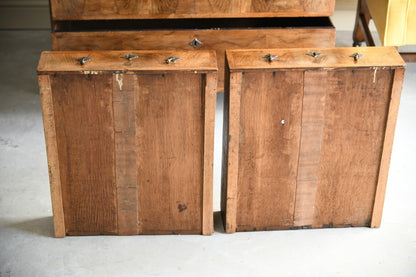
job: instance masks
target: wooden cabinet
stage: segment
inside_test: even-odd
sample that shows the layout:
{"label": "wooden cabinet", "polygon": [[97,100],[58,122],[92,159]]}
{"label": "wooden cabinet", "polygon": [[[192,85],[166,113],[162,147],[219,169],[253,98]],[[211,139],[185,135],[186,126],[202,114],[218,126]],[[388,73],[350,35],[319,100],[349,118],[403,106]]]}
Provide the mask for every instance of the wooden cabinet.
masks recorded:
{"label": "wooden cabinet", "polygon": [[[144,50],[190,50],[194,51],[207,50],[215,50],[217,55],[219,71],[218,78],[218,91],[223,91],[224,77],[224,61],[226,49],[258,49],[282,47],[335,47],[335,30],[329,18],[322,18],[286,19],[273,18],[237,19],[221,20],[217,19],[173,20],[157,20],[139,21],[136,25],[131,22],[121,26],[117,31],[107,31],[115,29],[116,25],[108,23],[104,24],[90,25],[86,22],[68,25],[56,24],[56,30],[52,35],[53,50],[113,50],[133,50],[137,49]],[[140,26],[137,30],[135,26]],[[90,31],[81,31],[86,29]]]}
{"label": "wooden cabinet", "polygon": [[215,17],[219,18],[238,17],[292,17],[315,16],[331,16],[334,10],[335,0],[276,0],[272,1],[260,0],[220,0],[197,1],[191,0],[153,0],[149,1],[131,0],[117,0],[113,1],[105,0],[50,0],[52,20],[92,20],[125,19],[160,18],[211,18]]}
{"label": "wooden cabinet", "polygon": [[[88,52],[43,52],[39,63],[38,71],[47,149],[55,230],[55,236],[78,235],[115,234],[120,235],[190,233],[211,234],[213,229],[212,186],[214,123],[216,96],[216,73],[217,69],[215,52],[209,51],[188,52],[184,51],[92,51]],[[81,65],[78,59],[84,56],[92,59]],[[179,57],[178,61],[166,62],[169,57]]]}
{"label": "wooden cabinet", "polygon": [[395,48],[342,48],[310,49],[227,50],[227,59],[224,122],[224,143],[222,209],[227,232],[262,230],[362,226],[380,227],[388,170],[404,72],[404,63]]}

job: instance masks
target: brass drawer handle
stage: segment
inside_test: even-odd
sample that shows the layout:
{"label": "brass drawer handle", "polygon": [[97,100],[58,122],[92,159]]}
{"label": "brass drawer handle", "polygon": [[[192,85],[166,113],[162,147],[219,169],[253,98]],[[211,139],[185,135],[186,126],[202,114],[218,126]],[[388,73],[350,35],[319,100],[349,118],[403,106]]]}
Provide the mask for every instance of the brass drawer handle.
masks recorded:
{"label": "brass drawer handle", "polygon": [[350,57],[354,58],[354,61],[357,61],[361,58],[365,56],[362,54],[360,54],[356,52],[356,53],[353,54],[348,57]]}
{"label": "brass drawer handle", "polygon": [[165,60],[166,64],[175,63],[176,61],[181,60],[181,58],[172,56],[170,57]]}
{"label": "brass drawer handle", "polygon": [[129,54],[126,55],[121,57],[121,58],[128,59],[126,60],[130,61],[134,59],[137,59],[138,57],[139,56],[135,55],[129,53]]}
{"label": "brass drawer handle", "polygon": [[278,55],[274,55],[269,53],[270,54],[265,55],[263,58],[267,59],[269,63],[270,62],[271,62],[275,59],[279,57]]}
{"label": "brass drawer handle", "polygon": [[196,38],[195,38],[188,44],[190,45],[194,48],[196,48],[203,44],[201,41]]}
{"label": "brass drawer handle", "polygon": [[83,65],[87,62],[92,60],[91,58],[87,57],[83,56],[85,57],[78,58],[77,61],[80,62],[80,65]]}
{"label": "brass drawer handle", "polygon": [[313,51],[312,52],[305,54],[314,58],[318,57],[322,55],[322,53],[317,52]]}

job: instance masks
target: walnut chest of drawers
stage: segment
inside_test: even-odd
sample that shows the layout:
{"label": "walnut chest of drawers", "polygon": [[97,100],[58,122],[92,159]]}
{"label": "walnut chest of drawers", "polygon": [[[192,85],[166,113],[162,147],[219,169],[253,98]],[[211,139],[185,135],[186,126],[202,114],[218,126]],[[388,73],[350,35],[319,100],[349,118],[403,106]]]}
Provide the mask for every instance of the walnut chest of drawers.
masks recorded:
{"label": "walnut chest of drawers", "polygon": [[322,49],[227,50],[228,63],[226,73],[224,146],[222,200],[222,209],[227,232],[262,230],[361,226],[380,227],[381,218],[394,133],[404,73],[404,63],[395,48],[332,48]]}
{"label": "walnut chest of drawers", "polygon": [[209,51],[190,52],[180,51],[94,51],[90,52],[43,52],[38,69],[49,169],[55,232],[56,236],[110,234],[128,235],[139,234],[165,234],[180,233],[211,234],[213,227],[212,194],[212,171],[217,69],[215,52]]}

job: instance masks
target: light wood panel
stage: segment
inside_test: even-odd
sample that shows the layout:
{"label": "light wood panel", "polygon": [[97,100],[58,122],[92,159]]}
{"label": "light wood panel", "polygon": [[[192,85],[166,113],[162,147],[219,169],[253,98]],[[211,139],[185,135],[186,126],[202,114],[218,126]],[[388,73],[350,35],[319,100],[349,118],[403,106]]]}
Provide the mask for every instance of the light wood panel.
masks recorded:
{"label": "light wood panel", "polygon": [[318,172],[318,180],[313,227],[335,227],[370,226],[381,159],[392,81],[392,72],[388,69],[379,68],[375,69],[355,69],[337,70],[328,72],[328,85],[325,108],[325,117],[322,138],[322,146],[320,156],[320,166]]}
{"label": "light wood panel", "polygon": [[[332,49],[316,49],[322,56],[312,57],[306,55],[311,49],[241,50],[227,50],[229,84],[226,88],[226,117],[224,129],[228,133],[223,147],[225,151],[222,204],[227,232],[292,228],[296,229],[367,226],[380,227],[395,125],[404,73],[404,63],[395,48],[360,48],[365,55],[356,61],[347,55],[356,48]],[[293,107],[291,121],[284,121],[284,126],[292,128],[287,134],[273,125],[289,107]],[[278,55],[277,50],[282,55],[271,61],[265,60],[264,55],[269,53]],[[311,60],[301,67],[301,60]],[[285,76],[274,82],[275,76]],[[243,76],[234,80],[233,76]]]}
{"label": "light wood panel", "polygon": [[[405,66],[405,63],[397,51],[394,47],[363,47],[359,48],[353,47],[325,48],[313,48],[308,46],[308,48],[290,49],[278,49],[252,50],[248,51],[244,50],[227,50],[227,56],[228,62],[232,71],[235,70],[242,71],[240,70],[277,69],[310,68],[335,67],[352,67],[356,68],[361,67]],[[279,56],[270,63],[263,57],[270,53]],[[356,61],[351,56],[356,53],[360,54],[361,58]],[[320,55],[314,58],[308,55],[312,52],[319,53]]]}
{"label": "light wood panel", "polygon": [[282,71],[274,72],[265,72],[258,71],[243,74],[240,108],[239,141],[237,211],[236,215],[237,231],[254,230],[289,229],[292,225],[294,213],[296,189],[296,182],[301,124],[301,113],[303,90],[303,71],[287,72]]}
{"label": "light wood panel", "polygon": [[224,17],[279,17],[320,16],[331,16],[334,10],[335,0],[302,0],[290,1],[278,0],[274,1],[260,0],[211,0],[205,1],[183,0],[118,0],[114,1],[104,0],[68,0],[64,1],[58,0],[51,0],[51,11],[53,20],[87,20],[110,19],[127,19],[150,18],[210,18],[215,17],[219,18]]}
{"label": "light wood panel", "polygon": [[39,83],[44,129],[48,163],[48,168],[53,216],[55,237],[65,237],[65,224],[62,197],[62,193],[61,180],[59,166],[58,149],[56,139],[56,132],[54,111],[52,94],[49,76],[45,75],[39,77]]}
{"label": "light wood panel", "polygon": [[[201,90],[202,85],[201,74],[168,73],[155,75],[138,75],[138,81],[140,88],[137,92],[136,99],[137,119],[136,123],[137,137],[139,200],[139,218],[142,234],[169,233],[201,233],[202,220],[203,170],[203,150],[204,118],[202,106],[203,102]],[[181,86],[172,86],[180,82]]]}
{"label": "light wood panel", "polygon": [[56,130],[56,137],[62,188],[62,193],[66,233],[72,235],[117,234],[117,212],[116,189],[114,163],[114,143],[112,96],[112,78],[111,74],[93,75],[70,75],[50,75]]}
{"label": "light wood panel", "polygon": [[[213,231],[213,154],[215,111],[217,79],[216,68],[210,69],[216,62],[215,53],[202,51],[183,54],[183,63],[161,64],[159,59],[169,53],[175,56],[179,53],[149,51],[140,53],[140,57],[147,57],[146,62],[131,66],[131,62],[120,58],[120,52],[94,52],[90,55],[95,58],[86,71],[85,65],[73,64],[75,58],[89,53],[60,53],[50,52],[42,54],[38,69],[44,119],[56,236],[114,234],[123,235],[146,234],[199,234],[210,235]],[[191,68],[190,58],[198,59],[198,52],[204,61],[194,63],[204,66]],[[106,64],[111,64],[110,69],[106,69]],[[126,70],[130,65],[134,70]]]}

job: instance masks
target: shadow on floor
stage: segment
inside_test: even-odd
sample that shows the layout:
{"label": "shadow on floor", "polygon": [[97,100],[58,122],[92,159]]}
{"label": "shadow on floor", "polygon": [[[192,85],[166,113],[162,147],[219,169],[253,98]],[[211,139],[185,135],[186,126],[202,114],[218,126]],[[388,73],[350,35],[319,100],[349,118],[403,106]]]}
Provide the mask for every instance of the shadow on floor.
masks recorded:
{"label": "shadow on floor", "polygon": [[54,237],[53,218],[51,215],[50,217],[46,217],[29,220],[17,223],[10,224],[9,227],[17,229],[26,232],[42,236],[49,237]]}
{"label": "shadow on floor", "polygon": [[216,211],[215,213],[214,211],[214,231],[220,233],[225,233],[225,230],[223,225],[222,216],[220,211]]}

